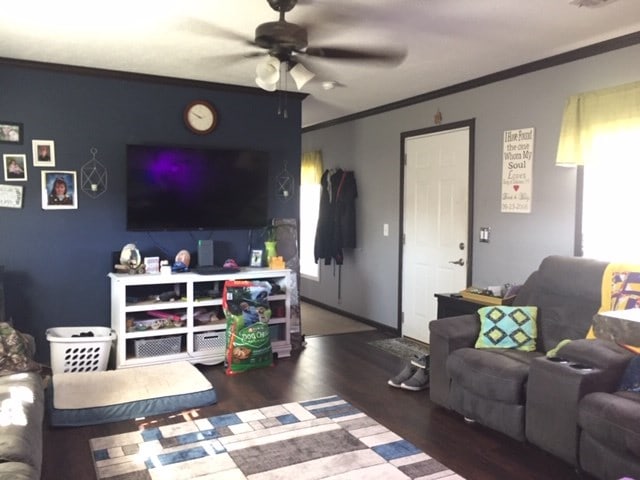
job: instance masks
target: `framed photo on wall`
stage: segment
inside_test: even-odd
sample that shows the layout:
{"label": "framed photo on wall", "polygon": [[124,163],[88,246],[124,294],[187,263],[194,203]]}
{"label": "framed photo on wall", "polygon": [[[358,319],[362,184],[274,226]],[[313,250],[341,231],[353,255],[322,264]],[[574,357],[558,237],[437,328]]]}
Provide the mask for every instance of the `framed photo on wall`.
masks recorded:
{"label": "framed photo on wall", "polygon": [[20,154],[4,154],[3,157],[4,175],[5,181],[27,181],[27,176],[26,155]]}
{"label": "framed photo on wall", "polygon": [[32,140],[33,165],[37,167],[55,167],[55,148],[54,141],[50,140]]}
{"label": "framed photo on wall", "polygon": [[0,120],[0,143],[15,144],[23,144],[23,124],[9,121],[4,121]]}
{"label": "framed photo on wall", "polygon": [[73,209],[77,209],[77,175],[75,171],[42,170],[41,174],[42,188],[42,208],[46,210]]}
{"label": "framed photo on wall", "polygon": [[252,267],[261,267],[262,265],[262,257],[263,251],[259,249],[255,249],[257,250],[252,250],[250,265]]}
{"label": "framed photo on wall", "polygon": [[0,208],[21,208],[23,203],[23,186],[19,186],[9,185],[0,184]]}

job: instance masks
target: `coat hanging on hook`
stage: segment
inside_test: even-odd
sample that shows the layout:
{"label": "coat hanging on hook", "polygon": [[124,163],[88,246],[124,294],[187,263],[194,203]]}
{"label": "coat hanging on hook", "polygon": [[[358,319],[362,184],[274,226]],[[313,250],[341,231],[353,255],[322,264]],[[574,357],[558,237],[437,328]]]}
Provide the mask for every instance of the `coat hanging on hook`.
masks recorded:
{"label": "coat hanging on hook", "polygon": [[338,265],[343,265],[343,248],[356,248],[356,218],[355,201],[357,197],[357,190],[354,172],[338,168],[325,170],[321,179],[321,194],[319,215],[314,248],[314,253],[316,264],[322,257],[326,266],[333,260]]}

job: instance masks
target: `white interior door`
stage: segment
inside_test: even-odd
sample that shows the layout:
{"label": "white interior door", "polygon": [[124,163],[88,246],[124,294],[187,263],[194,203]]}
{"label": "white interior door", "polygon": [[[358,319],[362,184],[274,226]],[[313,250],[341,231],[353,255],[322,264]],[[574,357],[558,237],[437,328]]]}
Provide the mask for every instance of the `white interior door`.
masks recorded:
{"label": "white interior door", "polygon": [[468,252],[469,158],[469,127],[405,138],[404,199],[402,287],[403,336],[429,343],[428,323],[436,318],[437,310],[436,293],[458,292],[466,287]]}

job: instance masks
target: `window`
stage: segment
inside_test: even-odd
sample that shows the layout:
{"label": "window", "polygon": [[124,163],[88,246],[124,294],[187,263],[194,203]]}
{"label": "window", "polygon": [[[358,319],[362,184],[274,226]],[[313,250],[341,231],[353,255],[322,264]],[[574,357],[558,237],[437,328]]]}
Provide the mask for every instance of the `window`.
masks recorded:
{"label": "window", "polygon": [[321,152],[317,151],[303,154],[301,166],[300,209],[300,272],[302,276],[319,281],[319,266],[315,261],[314,249],[315,243],[315,237],[318,220],[321,191],[320,181],[323,169]]}
{"label": "window", "polygon": [[582,256],[614,262],[640,262],[640,250],[636,245],[640,228],[634,214],[637,210],[640,170],[640,81],[629,84],[576,95],[569,98],[564,111],[556,161],[558,165],[582,165],[582,203],[578,218],[582,226],[576,237],[581,239]]}
{"label": "window", "polygon": [[621,130],[614,133],[603,134],[594,139],[592,157],[589,163],[583,167],[582,244],[583,256],[614,262],[623,262],[640,263],[640,249],[637,242],[640,237],[640,220],[637,216],[640,197],[640,161],[638,141],[640,137],[640,127]]}

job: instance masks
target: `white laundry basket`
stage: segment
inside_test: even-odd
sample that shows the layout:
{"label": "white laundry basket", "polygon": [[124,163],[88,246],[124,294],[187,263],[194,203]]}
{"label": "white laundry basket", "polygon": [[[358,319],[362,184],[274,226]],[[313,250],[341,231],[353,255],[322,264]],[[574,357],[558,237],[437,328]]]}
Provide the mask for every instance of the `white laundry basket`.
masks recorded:
{"label": "white laundry basket", "polygon": [[[106,327],[57,327],[46,330],[46,336],[50,344],[51,367],[54,374],[59,373],[102,371],[107,369],[108,362],[112,344],[116,337],[115,331]],[[93,333],[93,336],[78,336],[89,332]]]}

